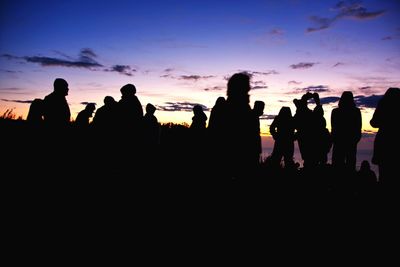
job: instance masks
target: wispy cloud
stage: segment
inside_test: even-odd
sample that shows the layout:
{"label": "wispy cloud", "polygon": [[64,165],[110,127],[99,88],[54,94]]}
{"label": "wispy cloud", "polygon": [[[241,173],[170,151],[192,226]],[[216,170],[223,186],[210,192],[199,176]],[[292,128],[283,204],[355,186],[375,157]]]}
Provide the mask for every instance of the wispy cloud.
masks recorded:
{"label": "wispy cloud", "polygon": [[130,67],[132,66],[126,65],[113,65],[111,68],[107,69],[106,69],[103,71],[110,72],[116,72],[123,75],[129,76],[133,76],[133,73],[137,72],[137,69]]}
{"label": "wispy cloud", "polygon": [[9,60],[14,60],[21,59],[21,57],[16,56],[8,54],[3,54],[0,56]]}
{"label": "wispy cloud", "polygon": [[210,87],[202,89],[205,91],[221,91],[226,89],[226,87],[220,86],[213,86],[215,87]]}
{"label": "wispy cloud", "polygon": [[289,81],[288,84],[291,85],[299,85],[303,83],[298,81],[293,80],[291,81]]}
{"label": "wispy cloud", "polygon": [[289,67],[293,69],[307,69],[312,67],[316,65],[316,64],[320,64],[317,62],[301,62],[299,63],[290,65]]}
{"label": "wispy cloud", "polygon": [[199,75],[181,75],[175,78],[178,78],[176,79],[183,80],[195,81],[197,82],[198,80],[214,78],[216,76],[210,75],[203,76]]}
{"label": "wispy cloud", "polygon": [[179,80],[192,81],[196,82],[200,80],[204,80],[212,78],[213,78],[217,77],[213,75],[173,75],[172,70],[170,71],[164,71],[164,74],[160,75],[161,78],[166,78],[175,79]]}
{"label": "wispy cloud", "polygon": [[251,89],[254,90],[263,89],[267,89],[268,87],[265,82],[260,80],[261,81],[251,81]]}
{"label": "wispy cloud", "polygon": [[22,73],[22,71],[18,71],[5,69],[0,69],[0,72],[12,74]]}
{"label": "wispy cloud", "polygon": [[336,4],[332,9],[336,13],[333,17],[329,17],[311,16],[310,19],[314,24],[316,26],[307,28],[306,32],[310,33],[327,29],[333,26],[338,20],[347,19],[364,20],[377,18],[381,16],[385,13],[385,10],[371,11],[367,10],[367,8],[363,5],[362,1],[346,0],[348,1],[341,1]]}
{"label": "wispy cloud", "polygon": [[333,68],[345,65],[343,62],[338,62],[332,66]]}
{"label": "wispy cloud", "polygon": [[72,60],[52,57],[40,56],[28,56],[22,57],[26,62],[37,63],[44,67],[51,66],[57,66],[66,67],[81,68],[92,69],[104,66],[98,62],[94,59],[98,56],[89,48],[85,48],[80,51],[77,60]]}
{"label": "wispy cloud", "polygon": [[101,70],[107,72],[115,72],[124,75],[129,76],[133,76],[134,73],[137,72],[137,68],[134,68],[128,65],[116,64],[106,68],[100,69],[103,65],[96,60],[98,56],[92,49],[88,48],[82,48],[77,58],[73,58],[59,51],[55,51],[53,52],[62,57],[38,56],[25,56],[21,57],[8,54],[3,54],[2,57],[11,60],[22,60],[29,63],[36,63],[44,67],[63,67],[78,68],[82,68],[90,70],[95,71]]}
{"label": "wispy cloud", "polygon": [[163,111],[188,111],[192,112],[194,106],[198,105],[202,106],[204,111],[208,111],[210,109],[203,105],[198,103],[186,102],[165,102],[165,104],[163,105],[157,105],[157,109]]}
{"label": "wispy cloud", "polygon": [[85,102],[80,102],[81,105],[85,105],[85,106],[89,104],[91,104],[98,105],[94,102],[89,102],[83,101]]}
{"label": "wispy cloud", "polygon": [[21,103],[25,103],[29,104],[32,103],[33,100],[16,100],[4,99],[0,99],[3,101],[8,102]]}
{"label": "wispy cloud", "polygon": [[258,75],[263,76],[275,75],[279,74],[279,72],[275,70],[261,71],[242,70],[237,70],[237,72],[244,73],[245,73],[251,77],[251,78]]}
{"label": "wispy cloud", "polygon": [[315,86],[310,86],[302,88],[296,88],[294,89],[298,91],[311,92],[315,92],[319,93],[324,92],[328,92],[332,90],[327,86],[325,85],[317,85]]}

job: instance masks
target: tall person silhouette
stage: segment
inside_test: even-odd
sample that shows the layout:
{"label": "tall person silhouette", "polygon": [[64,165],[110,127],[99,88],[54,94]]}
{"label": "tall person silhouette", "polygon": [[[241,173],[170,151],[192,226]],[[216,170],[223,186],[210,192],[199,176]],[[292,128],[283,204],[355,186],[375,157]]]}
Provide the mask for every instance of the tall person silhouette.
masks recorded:
{"label": "tall person silhouette", "polygon": [[227,88],[227,95],[224,125],[225,147],[226,149],[225,166],[228,177],[236,179],[249,178],[253,172],[255,132],[256,132],[254,124],[254,114],[249,104],[250,100],[249,92],[250,90],[250,76],[246,73],[236,73],[229,78]]}
{"label": "tall person silhouette", "polygon": [[141,160],[142,162],[143,143],[141,142],[142,136],[143,109],[141,104],[136,95],[136,87],[132,84],[126,84],[120,88],[121,98],[118,103],[118,113],[119,127],[118,127],[120,138],[122,144],[118,147],[119,151],[118,155],[120,158],[122,171],[125,172],[132,168],[132,164],[135,163],[137,167],[142,167]]}
{"label": "tall person silhouette", "polygon": [[294,150],[295,130],[294,119],[292,115],[290,107],[286,107],[282,107],[270,126],[270,132],[274,140],[274,145],[271,157],[272,162],[276,165],[280,165],[282,158],[284,158],[285,168],[289,168],[294,166],[294,159],[293,161]]}
{"label": "tall person silhouette", "polygon": [[44,98],[44,121],[47,126],[54,127],[64,127],[70,124],[70,117],[71,115],[69,106],[67,102],[66,97],[69,91],[68,84],[65,80],[61,78],[56,78],[53,85],[54,89],[53,92],[48,95]]}
{"label": "tall person silhouette", "polygon": [[119,109],[119,118],[121,121],[121,126],[126,129],[127,128],[136,130],[140,129],[143,117],[143,109],[141,104],[139,100],[136,95],[136,87],[132,84],[127,84],[120,88],[121,95],[121,99],[118,103]]}
{"label": "tall person silhouette", "polygon": [[385,189],[399,189],[398,185],[400,184],[399,177],[398,154],[400,150],[399,126],[400,118],[400,88],[389,88],[385,93],[378,103],[377,107],[370,122],[371,126],[379,129],[376,135],[374,143],[374,149],[372,163],[379,165],[379,182],[383,185]]}
{"label": "tall person silhouette", "polygon": [[53,175],[58,171],[62,170],[64,174],[71,169],[66,168],[65,162],[69,161],[68,155],[74,145],[74,141],[70,134],[70,117],[71,115],[69,106],[66,97],[69,91],[68,83],[63,78],[56,78],[53,84],[54,91],[46,96],[43,101],[44,111],[43,109],[44,123],[46,127],[45,137],[42,155],[43,155],[43,160],[49,168],[45,168],[49,175]]}
{"label": "tall person silhouette", "polygon": [[332,164],[334,167],[341,168],[346,167],[349,171],[356,171],[356,163],[357,145],[361,138],[361,134],[362,122],[360,109],[356,107],[352,92],[348,91],[343,92],[339,101],[338,107],[333,109],[331,115],[331,123],[333,147],[332,156]]}

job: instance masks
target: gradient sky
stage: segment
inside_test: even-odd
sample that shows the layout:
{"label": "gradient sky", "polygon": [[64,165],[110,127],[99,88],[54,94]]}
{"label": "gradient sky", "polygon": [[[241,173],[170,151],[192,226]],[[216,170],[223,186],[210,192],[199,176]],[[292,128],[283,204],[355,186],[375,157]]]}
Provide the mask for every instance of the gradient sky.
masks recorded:
{"label": "gradient sky", "polygon": [[319,92],[324,105],[325,117],[329,129],[331,109],[337,106],[337,101],[343,91],[351,89],[362,111],[365,136],[374,131],[369,124],[376,102],[388,87],[400,87],[400,0],[329,1],[293,0],[227,1],[131,1],[90,1],[1,0],[0,5],[0,114],[11,108],[25,119],[30,103],[34,98],[42,98],[51,92],[54,79],[58,77],[65,78],[69,82],[70,91],[67,97],[73,118],[84,108],[84,103],[95,102],[99,108],[105,96],[111,94],[117,101],[121,98],[119,90],[124,84],[131,83],[137,87],[137,95],[143,106],[150,102],[159,108],[155,114],[160,122],[191,123],[193,105],[199,103],[209,109],[213,106],[217,97],[226,95],[226,79],[235,72],[246,71],[252,75],[251,105],[256,99],[266,102],[265,114],[261,123],[263,134],[269,134],[268,127],[282,106],[290,106],[294,115],[295,108],[291,101],[308,91]]}

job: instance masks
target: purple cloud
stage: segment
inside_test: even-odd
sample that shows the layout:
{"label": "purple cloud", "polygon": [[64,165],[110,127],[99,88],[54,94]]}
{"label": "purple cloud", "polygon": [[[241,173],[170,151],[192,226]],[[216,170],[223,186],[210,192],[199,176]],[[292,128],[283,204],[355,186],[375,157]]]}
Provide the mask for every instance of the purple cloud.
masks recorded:
{"label": "purple cloud", "polygon": [[330,28],[333,24],[339,20],[348,18],[349,19],[364,20],[377,18],[381,16],[386,12],[385,10],[373,11],[368,11],[364,6],[361,1],[339,1],[332,10],[337,13],[332,17],[327,17],[311,16],[310,19],[314,24],[316,26],[307,28],[305,31],[309,33],[324,30]]}
{"label": "purple cloud", "polygon": [[198,105],[202,106],[204,111],[209,111],[209,108],[201,104],[188,102],[165,102],[165,105],[157,105],[157,109],[163,111],[172,111],[170,112],[177,111],[188,111],[192,112],[194,106]]}
{"label": "purple cloud", "polygon": [[312,62],[301,62],[299,63],[290,65],[290,68],[295,69],[307,69],[312,67],[317,64],[318,64],[320,63]]}

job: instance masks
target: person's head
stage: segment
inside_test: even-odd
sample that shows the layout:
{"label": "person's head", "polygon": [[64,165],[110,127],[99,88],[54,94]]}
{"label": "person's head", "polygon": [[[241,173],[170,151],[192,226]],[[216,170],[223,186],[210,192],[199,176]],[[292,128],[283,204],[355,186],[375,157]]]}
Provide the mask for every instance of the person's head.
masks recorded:
{"label": "person's head", "polygon": [[124,96],[135,95],[136,93],[136,87],[132,84],[127,84],[122,87],[121,87],[120,91],[123,97]]}
{"label": "person's head", "polygon": [[68,89],[68,84],[65,80],[61,78],[56,78],[53,84],[54,89],[54,93],[55,91],[56,93],[64,96],[68,95],[69,87]]}
{"label": "person's head", "polygon": [[307,106],[307,101],[306,97],[303,96],[301,99],[294,99],[293,102],[296,107],[296,109],[301,110],[305,109]]}
{"label": "person's head", "polygon": [[223,97],[221,96],[219,97],[218,97],[215,104],[216,106],[220,106],[224,104],[226,101],[227,100]]}
{"label": "person's head", "polygon": [[150,103],[149,102],[146,106],[146,113],[150,114],[154,114],[156,110],[156,107]]}
{"label": "person's head", "polygon": [[265,104],[263,101],[260,101],[258,100],[254,102],[254,106],[253,109],[257,116],[259,116],[263,115]]}
{"label": "person's head", "polygon": [[338,104],[340,106],[338,107],[346,108],[355,107],[355,104],[353,94],[351,91],[344,91],[342,94]]}
{"label": "person's head", "polygon": [[112,96],[106,96],[103,101],[106,106],[112,105],[117,102],[115,100]]}
{"label": "person's head", "polygon": [[91,114],[93,113],[96,108],[95,103],[88,103],[85,108],[85,110],[89,112]]}
{"label": "person's head", "polygon": [[393,99],[397,99],[398,100],[400,96],[400,88],[392,87],[390,88],[388,88],[384,95],[384,98],[387,99],[389,98],[395,100]]}
{"label": "person's head", "polygon": [[285,106],[281,107],[281,108],[278,115],[281,118],[288,118],[292,117],[292,115],[290,107]]}
{"label": "person's head", "polygon": [[246,73],[237,73],[233,75],[232,75],[228,81],[227,90],[227,94],[228,98],[232,98],[236,99],[241,98],[247,98],[248,100],[248,93],[250,90],[250,76]]}
{"label": "person's head", "polygon": [[203,113],[203,107],[200,105],[195,105],[193,108],[193,112],[195,115],[199,115],[199,114]]}

